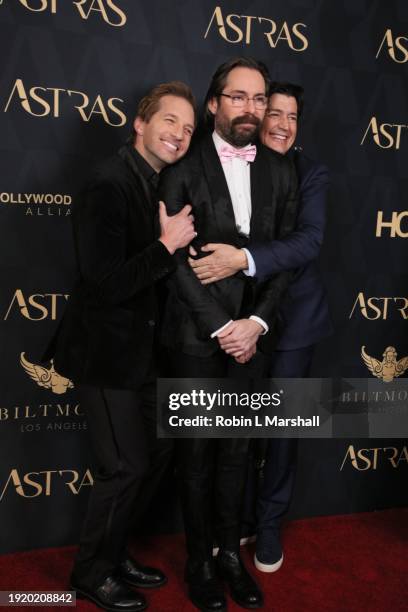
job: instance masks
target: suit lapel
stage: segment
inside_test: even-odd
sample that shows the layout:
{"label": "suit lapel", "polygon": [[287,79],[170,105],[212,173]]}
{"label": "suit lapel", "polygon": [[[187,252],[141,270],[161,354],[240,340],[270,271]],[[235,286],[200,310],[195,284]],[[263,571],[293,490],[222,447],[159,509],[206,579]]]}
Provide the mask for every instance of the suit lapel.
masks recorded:
{"label": "suit lapel", "polygon": [[160,227],[158,215],[158,202],[153,200],[150,192],[149,185],[139,169],[137,164],[133,156],[129,150],[129,147],[125,145],[118,152],[119,156],[128,164],[132,172],[135,176],[137,180],[134,184],[134,188],[139,192],[139,196],[133,206],[129,206],[130,219],[134,219],[132,226],[135,231],[140,232],[140,213],[143,213],[146,221],[145,231],[146,237],[150,242],[156,236],[160,236]]}
{"label": "suit lapel", "polygon": [[250,228],[250,237],[253,238],[257,231],[260,222],[262,222],[262,210],[267,201],[266,198],[272,199],[272,187],[270,173],[270,169],[267,158],[262,149],[262,145],[257,144],[257,154],[254,161],[250,165],[251,199],[251,206],[252,210]]}
{"label": "suit lapel", "polygon": [[294,161],[296,171],[299,181],[299,185],[300,189],[303,189],[309,181],[311,173],[310,171],[311,169],[308,165],[305,158],[300,151],[294,151],[292,156],[292,160]]}
{"label": "suit lapel", "polygon": [[213,210],[213,217],[219,230],[225,237],[225,243],[230,239],[233,243],[236,241],[238,234],[235,223],[235,218],[232,204],[224,172],[220,161],[211,135],[207,135],[203,140],[201,144],[201,159],[210,194],[211,205]]}
{"label": "suit lapel", "polygon": [[122,158],[130,167],[132,171],[136,176],[138,180],[137,185],[144,197],[139,200],[137,204],[142,204],[146,210],[151,213],[151,194],[146,180],[141,173],[134,158],[129,150],[128,146],[124,145],[118,152]]}

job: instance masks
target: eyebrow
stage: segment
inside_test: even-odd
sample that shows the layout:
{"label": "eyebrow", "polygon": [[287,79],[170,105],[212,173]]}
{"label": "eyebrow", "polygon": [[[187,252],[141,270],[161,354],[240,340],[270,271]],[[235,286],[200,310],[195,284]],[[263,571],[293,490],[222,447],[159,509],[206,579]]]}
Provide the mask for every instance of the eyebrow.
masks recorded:
{"label": "eyebrow", "polygon": [[[230,95],[235,94],[243,94],[249,96],[248,92],[241,90],[232,90],[230,94]],[[265,96],[266,98],[266,94],[265,93],[257,92],[259,93],[255,93],[254,96]]]}
{"label": "eyebrow", "polygon": [[[179,119],[179,117],[173,113],[169,112],[168,112],[163,116],[167,117],[171,117],[175,119]],[[184,124],[184,127],[188,127],[194,130],[194,125],[187,123],[189,124]]]}
{"label": "eyebrow", "polygon": [[[281,114],[285,113],[286,112],[281,109],[272,107],[267,109],[267,113],[272,112],[277,112]],[[294,112],[292,111],[288,113],[286,113],[290,116],[298,116],[298,112]]]}

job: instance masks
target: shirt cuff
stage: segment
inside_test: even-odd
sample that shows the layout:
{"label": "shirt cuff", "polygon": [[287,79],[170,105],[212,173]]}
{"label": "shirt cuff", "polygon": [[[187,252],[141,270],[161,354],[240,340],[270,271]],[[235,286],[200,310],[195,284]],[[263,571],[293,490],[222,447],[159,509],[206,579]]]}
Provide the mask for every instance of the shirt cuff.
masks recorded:
{"label": "shirt cuff", "polygon": [[232,320],[230,320],[220,328],[212,333],[210,337],[213,338],[217,337],[218,334],[222,331],[229,325],[234,321]]}
{"label": "shirt cuff", "polygon": [[243,269],[244,274],[251,277],[256,276],[256,267],[255,262],[250,252],[245,248],[241,249],[245,252],[247,259],[248,264],[248,268],[244,270]]}
{"label": "shirt cuff", "polygon": [[263,328],[264,330],[261,334],[261,335],[265,335],[267,332],[268,334],[269,328],[267,324],[266,324],[264,320],[263,320],[259,317],[255,315],[252,315],[248,318],[255,321],[260,324]]}

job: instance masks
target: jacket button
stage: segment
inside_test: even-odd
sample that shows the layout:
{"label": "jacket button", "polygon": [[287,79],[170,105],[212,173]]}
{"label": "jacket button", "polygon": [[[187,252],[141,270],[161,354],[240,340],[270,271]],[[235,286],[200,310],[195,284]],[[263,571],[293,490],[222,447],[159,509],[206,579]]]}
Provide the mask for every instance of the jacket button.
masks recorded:
{"label": "jacket button", "polygon": [[153,320],[149,320],[148,323],[148,325],[152,327],[155,326],[155,321]]}

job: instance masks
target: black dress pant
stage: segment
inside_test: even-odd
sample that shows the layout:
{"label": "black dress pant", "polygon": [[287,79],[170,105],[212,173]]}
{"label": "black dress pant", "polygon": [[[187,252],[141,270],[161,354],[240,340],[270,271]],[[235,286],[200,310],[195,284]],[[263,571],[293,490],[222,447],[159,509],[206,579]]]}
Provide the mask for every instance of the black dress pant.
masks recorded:
{"label": "black dress pant", "polygon": [[[177,461],[186,538],[189,570],[193,571],[212,558],[212,549],[215,539],[221,548],[233,551],[239,551],[241,512],[246,480],[249,439],[199,439],[181,439],[177,441]],[[262,378],[265,365],[265,357],[260,352],[247,364],[241,365],[223,352],[219,352],[209,357],[198,357],[172,351],[169,358],[173,377],[198,378]]]}
{"label": "black dress pant", "polygon": [[[249,466],[248,483],[245,508],[243,519],[243,535],[248,535],[254,533],[256,524],[258,530],[273,528],[278,528],[289,507],[294,485],[296,470],[298,443],[297,438],[272,438],[267,440],[259,439],[253,441],[251,461]],[[268,369],[267,376],[271,378],[308,378],[315,345],[306,347],[294,350],[280,351],[275,351]],[[257,465],[263,459],[263,477],[256,486],[258,480]]]}
{"label": "black dress pant", "polygon": [[90,495],[87,512],[82,531],[79,550],[72,575],[76,582],[93,589],[109,575],[113,573],[126,553],[126,544],[128,533],[135,520],[144,513],[171,459],[173,447],[172,440],[156,439],[156,384],[153,378],[137,391],[100,388],[84,385],[78,385],[81,403],[87,417],[94,462],[93,470],[94,482]]}

